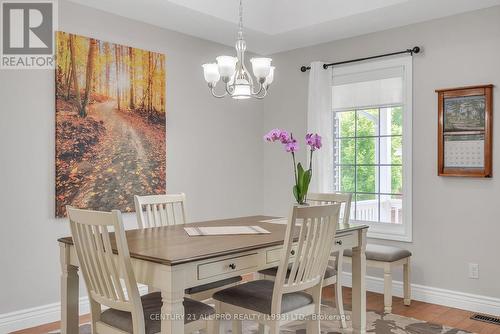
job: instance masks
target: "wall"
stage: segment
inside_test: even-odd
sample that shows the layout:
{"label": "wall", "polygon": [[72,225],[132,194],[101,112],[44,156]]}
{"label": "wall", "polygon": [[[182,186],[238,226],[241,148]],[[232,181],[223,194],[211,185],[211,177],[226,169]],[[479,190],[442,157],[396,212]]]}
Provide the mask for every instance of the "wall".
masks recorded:
{"label": "wall", "polygon": [[[498,135],[494,140],[494,178],[488,179],[446,178],[437,176],[437,97],[434,89],[490,83],[495,84],[494,114],[500,112],[500,62],[498,56],[500,52],[500,6],[489,9],[319,45],[273,55],[273,62],[277,69],[272,91],[265,101],[263,133],[271,128],[280,127],[292,130],[297,137],[302,137],[306,130],[307,91],[308,75],[299,71],[299,67],[316,60],[325,61],[338,61],[391,52],[419,45],[423,47],[423,53],[414,57],[413,170],[413,243],[400,243],[413,252],[413,281],[417,284],[500,298],[500,268],[498,264],[500,225],[500,196],[500,157]],[[288,209],[292,183],[291,162],[280,146],[264,144],[264,213],[269,214],[286,215]],[[480,268],[480,280],[468,280],[468,262],[478,263]],[[499,134],[500,123],[497,117],[494,126],[494,133]],[[378,243],[399,244],[390,241],[371,240]]]}
{"label": "wall", "polygon": [[[262,126],[262,102],[246,101],[239,103],[230,99],[216,99],[211,97],[204,81],[201,65],[220,54],[234,52],[231,48],[123,18],[60,0],[59,21],[60,30],[136,47],[166,53],[167,64],[167,192],[186,192],[188,200],[188,214],[192,220],[259,214],[261,208],[260,191],[262,151],[260,133]],[[70,234],[66,220],[54,220],[54,71],[36,70],[0,71],[0,199],[1,213],[0,224],[0,314],[59,301],[59,255],[56,238]],[[135,224],[134,214],[126,217],[128,227]]]}

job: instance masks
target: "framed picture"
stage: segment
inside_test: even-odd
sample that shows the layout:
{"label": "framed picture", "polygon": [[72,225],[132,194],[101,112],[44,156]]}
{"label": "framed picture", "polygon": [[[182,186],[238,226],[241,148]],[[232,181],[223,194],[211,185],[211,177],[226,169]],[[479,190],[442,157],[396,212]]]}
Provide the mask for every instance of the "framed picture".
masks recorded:
{"label": "framed picture", "polygon": [[116,209],[126,212],[135,211],[134,195],[166,194],[166,131],[165,88],[166,71],[164,54],[63,32],[57,32],[56,101],[55,119],[56,123],[56,190],[56,217],[64,217],[66,205],[104,211]]}
{"label": "framed picture", "polygon": [[492,85],[477,86],[435,90],[438,94],[438,175],[446,176],[492,177]]}

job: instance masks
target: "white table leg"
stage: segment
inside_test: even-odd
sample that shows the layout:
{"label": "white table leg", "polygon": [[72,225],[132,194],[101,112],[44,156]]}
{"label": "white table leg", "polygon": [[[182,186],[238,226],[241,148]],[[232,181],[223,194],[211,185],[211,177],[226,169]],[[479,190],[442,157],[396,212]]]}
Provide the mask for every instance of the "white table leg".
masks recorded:
{"label": "white table leg", "polygon": [[365,284],[366,266],[366,257],[365,253],[366,245],[366,235],[367,229],[363,229],[358,232],[359,238],[358,236],[359,242],[358,247],[353,248],[352,257],[352,313],[353,333],[358,334],[362,334],[366,333],[366,288]]}
{"label": "white table leg", "polygon": [[167,283],[165,288],[161,287],[162,303],[161,314],[162,318],[161,325],[161,334],[180,334],[184,333],[184,308],[183,304],[184,296],[184,283],[183,271],[174,269],[170,274],[170,278]]}
{"label": "white table leg", "polygon": [[61,280],[61,334],[70,334],[79,332],[79,284],[78,267],[72,266],[70,263],[70,247],[61,243],[60,246]]}

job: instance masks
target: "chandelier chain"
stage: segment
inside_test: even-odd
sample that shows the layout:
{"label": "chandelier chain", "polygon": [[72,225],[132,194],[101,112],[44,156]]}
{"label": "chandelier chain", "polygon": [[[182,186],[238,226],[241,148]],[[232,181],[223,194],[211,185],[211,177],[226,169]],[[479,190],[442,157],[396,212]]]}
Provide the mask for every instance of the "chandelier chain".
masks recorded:
{"label": "chandelier chain", "polygon": [[239,38],[242,38],[243,34],[243,0],[240,0],[239,5],[239,34],[238,32]]}

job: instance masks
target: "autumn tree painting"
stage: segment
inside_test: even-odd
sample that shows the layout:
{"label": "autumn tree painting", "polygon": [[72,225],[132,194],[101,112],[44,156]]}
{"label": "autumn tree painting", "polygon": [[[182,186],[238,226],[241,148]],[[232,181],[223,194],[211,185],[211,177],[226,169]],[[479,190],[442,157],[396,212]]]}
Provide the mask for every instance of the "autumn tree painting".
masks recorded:
{"label": "autumn tree painting", "polygon": [[127,212],[134,211],[134,195],[165,194],[166,136],[165,87],[165,55],[62,32],[57,32],[56,102],[56,217],[65,216],[65,205],[98,210],[118,209]]}

